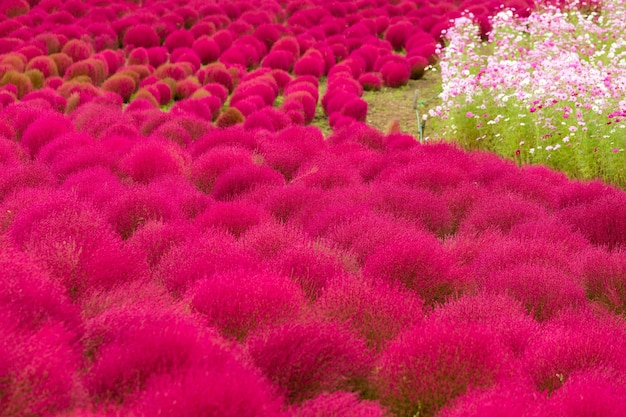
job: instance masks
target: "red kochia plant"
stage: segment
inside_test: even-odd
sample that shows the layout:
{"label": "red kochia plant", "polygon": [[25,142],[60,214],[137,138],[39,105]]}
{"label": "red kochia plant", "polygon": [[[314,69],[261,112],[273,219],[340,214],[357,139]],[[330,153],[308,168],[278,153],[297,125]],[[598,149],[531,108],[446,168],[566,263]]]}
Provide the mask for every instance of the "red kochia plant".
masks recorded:
{"label": "red kochia plant", "polygon": [[411,290],[415,291],[428,303],[442,300],[455,290],[456,284],[452,270],[453,260],[450,254],[446,251],[432,234],[415,230],[397,236],[372,252],[365,261],[363,272],[365,276],[374,279],[382,279],[392,284],[402,285]]}
{"label": "red kochia plant", "polygon": [[467,232],[479,233],[489,229],[494,229],[502,231],[504,233],[508,233],[512,227],[531,219],[541,218],[546,216],[546,209],[512,193],[491,193],[475,203],[471,210],[460,226],[460,231]]}
{"label": "red kochia plant", "polygon": [[33,258],[38,260],[65,288],[68,294],[74,298],[79,298],[92,291],[104,288],[109,288],[121,282],[145,278],[145,265],[141,263],[133,253],[123,251],[121,240],[115,234],[102,216],[87,205],[80,203],[73,198],[57,193],[54,199],[37,203],[21,211],[16,217],[10,229],[10,234],[19,248],[28,252]]}
{"label": "red kochia plant", "polygon": [[128,102],[131,96],[136,90],[136,83],[134,79],[128,75],[122,74],[115,74],[106,80],[102,85],[102,90],[108,91],[119,94],[122,98],[124,102]]}
{"label": "red kochia plant", "polygon": [[423,318],[423,302],[418,296],[411,292],[385,282],[364,280],[350,276],[331,282],[316,303],[315,310],[328,319],[345,322],[359,334],[367,340],[369,346],[380,352],[388,341],[393,339],[402,331],[420,322]]}
{"label": "red kochia plant", "polygon": [[[469,392],[450,402],[448,406],[444,408],[436,415],[442,417],[481,417],[488,416],[511,417],[531,417],[543,415],[545,408],[545,400],[541,394],[535,389],[516,382],[515,385],[508,383],[499,384],[492,388],[487,390],[476,389]],[[556,413],[549,415],[561,415]]]}
{"label": "red kochia plant", "polygon": [[360,400],[357,394],[349,392],[340,392],[328,393],[322,394],[310,400],[306,401],[294,409],[294,417],[309,417],[332,416],[355,417],[384,417],[388,416],[388,411],[375,401],[370,401]]}
{"label": "red kochia plant", "polygon": [[293,246],[276,255],[272,263],[275,270],[297,282],[309,298],[314,299],[320,296],[329,283],[336,279],[340,278],[347,274],[346,268],[342,263],[339,251],[321,245],[317,246],[310,243],[295,243]]}
{"label": "red kochia plant", "polygon": [[197,188],[206,193],[210,193],[213,187],[216,178],[223,172],[232,166],[247,164],[252,164],[252,153],[246,149],[230,146],[221,145],[210,149],[194,160],[191,170],[191,180]]}
{"label": "red kochia plant", "polygon": [[583,261],[583,270],[584,280],[587,296],[592,299],[600,302],[610,310],[618,314],[623,314],[626,310],[626,252],[622,251],[616,251],[613,253],[608,253],[598,250],[587,253]]}
{"label": "red kochia plant", "polygon": [[0,238],[0,263],[3,273],[0,277],[1,284],[0,293],[0,304],[3,310],[4,317],[9,319],[15,328],[34,332],[49,323],[58,323],[69,331],[78,333],[80,329],[80,314],[76,307],[72,305],[66,296],[64,288],[25,254],[19,251],[5,238]]}
{"label": "red kochia plant", "polygon": [[295,62],[295,58],[292,52],[284,50],[273,50],[265,56],[260,65],[267,68],[278,69],[289,72],[292,70]]}
{"label": "red kochia plant", "polygon": [[110,223],[121,238],[126,239],[133,235],[136,229],[148,221],[153,220],[160,220],[165,221],[177,219],[181,216],[180,208],[175,205],[173,201],[167,199],[165,193],[158,189],[149,188],[143,185],[135,185],[128,188],[114,200],[108,208],[108,218]]}
{"label": "red kochia plant", "polygon": [[55,113],[44,113],[31,124],[23,133],[21,143],[29,152],[33,158],[37,155],[40,149],[55,138],[61,135],[71,132],[73,129],[71,121],[61,114]]}
{"label": "red kochia plant", "polygon": [[[530,262],[517,265],[480,277],[478,282],[481,287],[488,291],[506,293],[522,301],[529,313],[534,315],[540,321],[545,320],[553,316],[561,310],[567,308],[579,308],[586,305],[585,291],[581,283],[574,277],[553,266],[535,265]],[[545,290],[550,287],[550,291]]]}
{"label": "red kochia plant", "polygon": [[26,70],[36,69],[42,72],[45,78],[59,75],[58,69],[56,64],[50,57],[46,56],[39,56],[31,59],[26,67]]}
{"label": "red kochia plant", "polygon": [[211,194],[217,200],[231,200],[236,198],[261,186],[274,187],[278,187],[284,185],[285,181],[282,175],[269,167],[264,165],[256,165],[250,164],[248,165],[239,165],[233,166],[217,176]]}
{"label": "red kochia plant", "polygon": [[209,326],[215,326],[224,336],[244,340],[249,333],[268,326],[279,325],[293,320],[299,316],[306,306],[306,300],[302,291],[294,282],[287,277],[267,272],[239,270],[216,274],[209,278],[196,282],[189,292],[191,306],[205,318]]}
{"label": "red kochia plant", "polygon": [[138,253],[141,253],[147,261],[149,266],[153,268],[158,264],[162,256],[172,247],[183,242],[188,239],[199,235],[199,231],[196,226],[184,221],[169,221],[151,220],[140,226],[130,238],[126,242],[127,246]]}
{"label": "red kochia plant", "polygon": [[542,391],[552,392],[558,389],[574,375],[580,372],[599,370],[623,376],[626,369],[624,358],[626,354],[626,336],[624,322],[612,314],[601,311],[590,310],[586,311],[564,311],[544,324],[541,333],[530,341],[524,360],[525,368],[536,388]]}
{"label": "red kochia plant", "polygon": [[248,345],[250,354],[254,362],[263,372],[293,403],[313,398],[321,393],[343,390],[349,391],[363,389],[366,378],[372,367],[372,357],[363,340],[338,323],[291,323],[261,332],[250,338]]}
{"label": "red kochia plant", "polygon": [[154,28],[146,24],[138,24],[130,27],[124,34],[122,43],[125,47],[129,46],[136,47],[142,47],[146,48],[157,47],[160,45],[160,40],[158,35]]}
{"label": "red kochia plant", "polygon": [[110,400],[123,401],[145,387],[146,382],[150,377],[164,373],[182,371],[201,359],[207,348],[213,348],[211,339],[204,335],[200,325],[191,317],[181,312],[158,305],[141,305],[112,308],[86,322],[85,342],[91,365],[85,378],[89,392],[97,401]]}
{"label": "red kochia plant", "polygon": [[157,280],[165,285],[167,289],[175,295],[181,295],[189,287],[199,280],[210,277],[214,274],[242,268],[252,270],[258,266],[258,260],[252,251],[246,248],[233,236],[226,231],[215,229],[207,229],[199,236],[190,238],[181,243],[174,246],[163,255],[157,267],[154,275]]}
{"label": "red kochia plant", "polygon": [[463,394],[470,388],[489,388],[501,380],[512,375],[509,352],[498,340],[492,329],[481,324],[461,325],[451,322],[428,321],[419,324],[399,335],[380,356],[372,380],[381,402],[399,416],[413,416],[418,413],[425,416],[432,416],[452,399]]}
{"label": "red kochia plant", "polygon": [[203,228],[209,228],[224,229],[236,237],[240,236],[248,229],[260,223],[264,217],[262,212],[256,205],[246,202],[217,202],[213,204],[195,220]]}
{"label": "red kochia plant", "polygon": [[381,91],[383,82],[382,80],[382,76],[378,73],[369,72],[364,74],[360,76],[358,80],[361,85],[365,91]]}
{"label": "red kochia plant", "polygon": [[618,417],[626,414],[626,397],[625,380],[623,376],[608,372],[603,373],[601,369],[572,375],[568,381],[549,398],[547,412],[554,416],[565,417],[599,416]]}
{"label": "red kochia plant", "polygon": [[73,62],[81,61],[90,57],[94,52],[93,46],[87,42],[77,39],[71,39],[66,43],[61,50],[61,53],[65,54],[71,58]]}
{"label": "red kochia plant", "polygon": [[397,88],[402,86],[406,84],[410,78],[411,72],[409,65],[405,62],[397,62],[389,61],[384,64],[380,69],[380,73],[382,74],[383,81],[385,86],[393,88]]}
{"label": "red kochia plant", "polygon": [[175,143],[169,141],[153,139],[154,140],[148,140],[143,139],[134,146],[121,162],[121,167],[123,172],[135,181],[143,183],[148,183],[157,178],[164,175],[177,175],[186,176],[190,163],[190,159],[188,154],[179,146]]}
{"label": "red kochia plant", "polygon": [[165,417],[175,417],[183,415],[191,417],[281,417],[285,415],[282,409],[283,399],[275,393],[269,382],[253,367],[236,358],[234,354],[227,355],[224,348],[212,346],[215,353],[211,352],[202,363],[183,371],[155,376],[148,381],[145,389],[134,408],[136,415],[143,417],[158,415]]}
{"label": "red kochia plant", "polygon": [[572,227],[572,229],[579,232],[594,244],[603,246],[611,250],[626,248],[626,194],[622,192],[614,192],[587,204],[582,204],[569,208],[563,210],[559,215],[561,219]]}
{"label": "red kochia plant", "polygon": [[379,211],[400,218],[423,225],[426,229],[440,237],[445,236],[451,229],[452,216],[443,199],[435,194],[427,190],[415,189],[397,184],[381,183],[373,184],[374,198],[372,202],[374,207]]}
{"label": "red kochia plant", "polygon": [[81,359],[79,350],[75,345],[75,336],[67,332],[60,323],[43,322],[41,328],[33,331],[17,331],[5,316],[0,321],[0,336],[4,342],[0,350],[1,354],[0,369],[2,373],[2,414],[7,416],[28,415],[50,415],[67,412],[81,401],[83,388],[79,381]]}
{"label": "red kochia plant", "polygon": [[506,294],[491,294],[479,291],[474,293],[461,296],[435,308],[429,316],[429,320],[438,321],[447,321],[454,325],[462,327],[466,325],[480,325],[493,330],[495,335],[502,344],[508,348],[517,356],[522,356],[530,341],[539,334],[540,326],[526,311],[523,304],[518,300]]}

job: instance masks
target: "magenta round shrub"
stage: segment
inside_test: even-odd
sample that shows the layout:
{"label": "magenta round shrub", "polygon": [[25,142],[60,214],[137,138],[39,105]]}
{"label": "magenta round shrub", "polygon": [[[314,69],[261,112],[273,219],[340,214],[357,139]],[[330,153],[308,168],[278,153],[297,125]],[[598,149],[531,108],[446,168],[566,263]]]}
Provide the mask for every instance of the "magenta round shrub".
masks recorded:
{"label": "magenta round shrub", "polygon": [[73,129],[71,121],[61,114],[55,113],[43,114],[32,123],[27,128],[22,135],[21,143],[28,151],[33,158],[37,155],[40,149],[55,138],[66,133],[70,133]]}
{"label": "magenta round shrub", "polygon": [[3,200],[11,194],[21,189],[27,188],[50,187],[56,182],[56,180],[46,165],[36,162],[22,164],[6,167],[0,172],[0,201]]}
{"label": "magenta round shrub", "polygon": [[423,320],[423,301],[414,293],[381,281],[369,281],[353,277],[346,277],[331,282],[317,301],[314,308],[318,314],[331,320],[349,323],[351,328],[367,340],[368,346],[378,351],[382,350],[386,344],[400,333]]}
{"label": "magenta round shrub", "polygon": [[372,367],[372,357],[363,340],[337,323],[291,323],[265,331],[251,337],[248,348],[255,365],[286,395],[290,402],[295,403],[313,398],[323,393],[343,390],[350,391],[362,389],[366,378]]}
{"label": "magenta round shrub", "polygon": [[260,144],[260,152],[264,156],[266,163],[283,174],[287,180],[290,180],[302,164],[317,154],[323,145],[323,137],[320,131],[316,128],[302,127],[289,127],[281,130],[276,139],[266,140]]}
{"label": "magenta round shrub", "polygon": [[64,413],[76,406],[81,400],[81,387],[79,383],[81,363],[81,354],[75,346],[75,338],[60,325],[53,322],[44,322],[40,329],[26,332],[15,331],[11,322],[3,317],[0,327],[0,334],[5,343],[1,350],[2,356],[0,367],[5,378],[3,382],[3,408],[8,415],[40,415]]}
{"label": "magenta round shrub", "polygon": [[252,152],[242,148],[222,145],[223,146],[217,146],[208,150],[194,160],[191,169],[190,177],[192,182],[197,188],[206,193],[211,193],[216,178],[222,173],[233,166],[248,164],[252,164]]}
{"label": "magenta round shrub", "polygon": [[90,58],[94,51],[93,46],[87,42],[77,39],[73,39],[66,42],[61,51],[61,52],[67,55],[72,59],[74,63]]}
{"label": "magenta round shrub", "polygon": [[68,192],[71,191],[79,200],[91,203],[98,208],[103,208],[113,200],[118,195],[123,192],[124,188],[116,175],[108,168],[101,166],[94,166],[68,175],[64,182],[60,185],[59,190]]}
{"label": "magenta round shrub", "polygon": [[205,65],[212,62],[217,61],[220,55],[220,48],[217,42],[213,39],[207,36],[202,36],[194,41],[191,47],[196,54],[199,58],[201,62]]}
{"label": "magenta round shrub", "polygon": [[65,287],[66,293],[74,299],[78,299],[88,293],[112,287],[122,282],[145,279],[145,268],[134,254],[124,251],[121,240],[115,234],[102,215],[86,204],[79,203],[73,198],[57,194],[55,200],[37,203],[20,212],[11,226],[10,233],[15,243],[46,268],[49,273]]}
{"label": "magenta round shrub", "polygon": [[600,310],[596,311],[590,309],[586,311],[562,311],[559,315],[544,323],[542,330],[536,337],[532,338],[525,352],[524,363],[524,368],[531,381],[538,390],[554,394],[578,373],[592,371],[602,371],[623,376],[626,365],[624,361],[625,342],[624,323],[613,315]]}
{"label": "magenta round shrub", "polygon": [[204,85],[212,83],[218,83],[222,85],[227,88],[229,92],[232,92],[234,88],[234,82],[233,77],[225,67],[221,64],[210,64],[197,72],[196,75],[199,81]]}
{"label": "magenta round shrub", "polygon": [[265,328],[282,324],[293,320],[299,316],[306,306],[306,300],[300,287],[287,277],[267,272],[239,270],[216,274],[209,278],[201,280],[195,283],[189,292],[190,303],[193,309],[202,315],[208,325],[217,328],[223,336],[240,340],[245,340],[249,333]]}
{"label": "magenta round shrub", "polygon": [[466,325],[480,325],[493,330],[494,334],[502,344],[511,350],[514,355],[519,356],[523,355],[531,340],[538,335],[541,328],[538,322],[528,314],[526,309],[522,302],[512,296],[505,294],[495,294],[482,291],[477,291],[452,299],[436,308],[430,313],[429,320],[444,321],[462,326]]}
{"label": "magenta round shrub", "polygon": [[261,62],[261,66],[273,69],[277,69],[289,72],[293,69],[295,61],[295,57],[290,51],[284,50],[273,50],[265,56]]}
{"label": "magenta round shrub", "polygon": [[152,67],[157,68],[167,62],[169,55],[167,48],[161,47],[157,45],[157,46],[146,48],[148,56],[149,63]]}
{"label": "magenta round shrub", "polygon": [[215,24],[209,22],[203,21],[199,21],[190,28],[190,32],[193,34],[196,39],[198,39],[204,36],[210,36],[214,34],[216,30]]}
{"label": "magenta round shrub", "polygon": [[[568,308],[574,309],[583,307],[586,303],[585,290],[581,283],[575,278],[557,268],[529,263],[523,263],[513,267],[491,273],[478,281],[480,287],[490,292],[505,293],[516,298],[522,302],[529,313],[535,316],[537,320],[543,321],[555,315],[561,310]],[[549,285],[550,291],[545,290]]]}
{"label": "magenta round shrub", "polygon": [[407,58],[411,71],[410,79],[416,80],[422,78],[424,74],[426,68],[429,64],[428,59],[420,55],[414,55]]}
{"label": "magenta round shrub", "polygon": [[262,222],[265,216],[261,209],[251,202],[229,201],[231,202],[217,202],[209,206],[207,210],[197,217],[196,221],[199,226],[204,229],[210,228],[217,229],[223,229],[238,238],[250,228]]}
{"label": "magenta round shrub", "polygon": [[543,415],[546,408],[546,402],[544,396],[535,389],[523,383],[504,382],[486,390],[477,389],[472,390],[450,402],[447,406],[440,410],[437,416],[444,417],[477,417],[488,416],[511,417],[530,417]]}
{"label": "magenta round shrub", "polygon": [[253,34],[256,38],[263,42],[270,49],[274,43],[280,39],[281,33],[284,29],[281,25],[276,24],[272,23],[265,23],[260,25],[256,25],[256,28]]}
{"label": "magenta round shrub", "polygon": [[16,329],[28,331],[35,331],[43,327],[47,323],[57,323],[70,332],[75,332],[79,336],[81,322],[79,310],[70,301],[65,293],[65,289],[27,255],[17,250],[8,240],[3,238],[0,253],[0,265],[3,271],[2,278],[2,286],[0,290],[0,304],[3,308],[4,316],[12,321]]}
{"label": "magenta round shrub", "polygon": [[361,85],[365,91],[381,91],[383,82],[382,79],[382,75],[379,73],[375,73],[369,72],[371,73],[365,73],[359,77],[358,81]]}
{"label": "magenta round shrub", "polygon": [[324,416],[365,417],[384,417],[388,415],[388,411],[375,401],[367,400],[361,400],[356,393],[339,391],[331,393],[324,393],[301,404],[294,409],[294,417],[313,417]]}
{"label": "magenta round shrub", "polygon": [[254,135],[244,129],[243,126],[233,126],[226,129],[217,129],[206,134],[195,141],[190,145],[188,149],[194,158],[196,158],[212,148],[221,145],[238,147],[252,151],[256,150],[258,147],[258,138]]}
{"label": "magenta round shrub", "polygon": [[230,31],[226,30],[220,30],[213,35],[213,38],[220,48],[220,54],[230,48],[233,42],[233,36]]}
{"label": "magenta round shrub", "polygon": [[67,134],[56,138],[41,149],[38,159],[49,165],[51,171],[59,180],[63,180],[69,175],[87,168],[97,166],[101,166],[114,169],[116,166],[116,162],[112,156],[107,153],[105,148],[99,143],[90,138],[84,142],[84,135],[78,134]]}
{"label": "magenta round shrub", "polygon": [[279,254],[272,261],[273,267],[279,273],[288,276],[301,287],[307,296],[311,299],[319,297],[330,282],[346,274],[346,270],[342,264],[338,251],[334,251],[329,248],[321,247],[317,248],[310,244],[306,243],[296,244]]}
{"label": "magenta round shrub", "polygon": [[284,36],[276,41],[273,45],[271,51],[277,51],[282,50],[291,52],[295,58],[300,58],[300,46],[296,38],[292,36]]}
{"label": "magenta round shrub", "polygon": [[285,181],[282,175],[267,166],[251,165],[235,165],[225,171],[216,177],[211,193],[215,199],[223,201],[235,199],[261,186],[278,187],[285,185]]}
{"label": "magenta round shrub", "polygon": [[608,372],[603,375],[602,370],[592,370],[574,375],[559,389],[550,396],[546,411],[554,415],[573,417],[592,415],[615,417],[623,415],[626,411],[626,391],[623,376]]}
{"label": "magenta round shrub", "polygon": [[503,194],[493,193],[476,202],[462,223],[459,230],[467,232],[473,231],[480,232],[490,229],[495,229],[500,230],[504,233],[508,233],[512,227],[529,219],[546,217],[546,210],[537,204],[533,203],[526,199],[511,193]]}
{"label": "magenta round shrub", "polygon": [[225,352],[219,355],[213,354],[204,363],[194,366],[185,371],[159,375],[149,380],[144,391],[138,400],[133,413],[141,417],[160,415],[164,417],[188,416],[223,417],[279,417],[284,416],[282,397],[278,396],[269,382],[255,369],[232,355],[227,358]]}
{"label": "magenta round shrub", "polygon": [[254,252],[237,241],[235,237],[225,230],[213,229],[207,229],[201,234],[190,238],[179,244],[175,245],[163,254],[154,272],[154,278],[164,285],[174,296],[182,295],[191,285],[200,280],[208,278],[215,274],[234,270],[243,269],[253,270],[258,267],[258,260]]}
{"label": "magenta round shrub", "polygon": [[387,62],[380,68],[380,72],[382,75],[383,81],[385,86],[393,88],[397,88],[406,84],[410,77],[410,68],[408,63],[403,63]]}
{"label": "magenta round shrub", "polygon": [[192,33],[187,30],[183,29],[179,29],[169,34],[166,38],[163,44],[168,50],[171,54],[175,49],[184,47],[191,48],[195,40],[195,38]]}
{"label": "magenta round shrub", "polygon": [[295,76],[307,75],[311,75],[318,78],[324,75],[326,68],[325,62],[322,58],[321,54],[317,53],[307,53],[298,60],[294,63],[293,72]]}
{"label": "magenta round shrub", "polygon": [[345,116],[357,120],[355,121],[364,122],[366,121],[368,106],[368,102],[358,97],[355,97],[344,104],[340,110],[340,113]]}
{"label": "magenta round shrub", "polygon": [[229,94],[229,90],[222,84],[218,83],[206,83],[202,88],[207,91],[213,96],[219,99],[221,107],[225,103],[228,98]]}
{"label": "magenta round shrub", "polygon": [[312,122],[315,116],[317,104],[317,99],[309,93],[305,91],[299,91],[292,93],[285,97],[283,105],[283,109],[289,109],[289,103],[294,102],[299,104],[298,108],[301,107],[304,118],[304,123],[308,124]]}
{"label": "magenta round shrub", "polygon": [[347,73],[339,73],[329,77],[328,83],[328,88],[327,93],[332,94],[334,91],[341,90],[360,97],[363,93],[363,89],[356,79],[351,75]]}
{"label": "magenta round shrub", "polygon": [[207,350],[216,349],[213,341],[203,333],[199,325],[192,317],[161,306],[152,306],[151,310],[145,306],[111,308],[87,322],[85,340],[92,353],[92,359],[85,378],[86,386],[90,395],[97,401],[123,401],[141,392],[150,378],[161,374],[181,372],[200,360]]}
{"label": "magenta round shrub", "polygon": [[399,416],[412,416],[417,412],[432,415],[455,398],[465,393],[471,388],[488,389],[513,374],[509,351],[498,340],[493,331],[484,325],[476,324],[459,326],[455,323],[427,320],[422,324],[418,324],[401,334],[387,346],[378,359],[372,381],[381,402]]}
{"label": "magenta round shrub", "polygon": [[595,245],[605,247],[611,250],[626,248],[626,195],[623,193],[613,193],[586,204],[581,204],[562,210],[558,216],[574,230],[580,233]]}
{"label": "magenta round shrub", "polygon": [[428,303],[443,301],[455,288],[456,280],[452,272],[453,260],[433,235],[425,232],[412,231],[404,234],[376,249],[365,259],[363,270],[364,276],[374,279],[380,279],[395,285],[402,285],[407,288],[414,291]]}
{"label": "magenta round shrub", "polygon": [[190,162],[189,158],[183,150],[179,146],[174,143],[162,140],[152,140],[144,139],[135,146],[123,159],[120,163],[122,171],[136,182],[148,183],[157,178],[164,175],[185,175]]}
{"label": "magenta round shrub", "polygon": [[109,222],[113,228],[122,239],[128,239],[140,226],[149,221],[154,220],[168,221],[177,219],[181,217],[181,210],[158,189],[151,189],[142,185],[135,185],[128,188],[121,194],[116,197],[107,208],[107,214]]}
{"label": "magenta round shrub", "polygon": [[341,90],[337,90],[335,91],[327,91],[322,100],[322,106],[326,114],[330,115],[337,112],[350,100],[358,96],[352,93]]}
{"label": "magenta round shrub", "polygon": [[164,254],[172,247],[183,242],[193,236],[200,235],[196,227],[186,222],[180,221],[173,221],[167,222],[155,220],[147,222],[140,226],[130,238],[126,242],[128,247],[140,254],[145,258],[149,266],[153,268],[158,264]]}
{"label": "magenta round shrub", "polygon": [[183,62],[191,64],[193,73],[197,72],[197,70],[201,67],[203,63],[201,59],[197,53],[191,48],[182,47],[174,50],[170,55],[170,62],[175,63],[179,62]]}
{"label": "magenta round shrub", "polygon": [[258,82],[255,80],[251,80],[246,82],[239,84],[232,94],[230,101],[230,105],[233,106],[240,101],[248,99],[252,96],[257,96],[262,98],[264,105],[268,106],[272,106],[276,98],[276,93],[267,83]]}
{"label": "magenta round shrub", "polygon": [[601,250],[596,250],[587,252],[582,261],[583,274],[586,293],[589,298],[600,303],[608,309],[618,314],[622,314],[626,309],[626,253],[623,251],[616,251],[612,253]]}
{"label": "magenta round shrub", "polygon": [[441,197],[430,191],[410,188],[399,184],[379,183],[373,185],[374,196],[372,199],[372,206],[376,211],[422,226],[432,233],[440,237],[447,235],[451,229],[452,216],[445,202]]}

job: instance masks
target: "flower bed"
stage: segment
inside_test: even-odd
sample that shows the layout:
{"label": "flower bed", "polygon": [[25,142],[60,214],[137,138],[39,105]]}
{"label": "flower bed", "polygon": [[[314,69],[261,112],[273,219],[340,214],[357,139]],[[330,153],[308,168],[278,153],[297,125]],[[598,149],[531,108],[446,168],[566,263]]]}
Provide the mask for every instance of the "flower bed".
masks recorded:
{"label": "flower bed", "polygon": [[443,82],[442,105],[431,111],[431,116],[444,119],[442,135],[459,139],[465,148],[491,150],[522,163],[541,163],[563,171],[576,178],[600,178],[622,186],[626,186],[624,126],[622,122],[626,109],[626,73],[624,69],[623,17],[625,8],[621,2],[606,1],[600,8],[564,11],[550,7],[526,17],[516,16],[508,10],[493,17],[493,30],[485,43],[479,38],[479,29],[467,18],[457,20],[456,26],[448,31],[449,43],[442,53],[441,65]]}

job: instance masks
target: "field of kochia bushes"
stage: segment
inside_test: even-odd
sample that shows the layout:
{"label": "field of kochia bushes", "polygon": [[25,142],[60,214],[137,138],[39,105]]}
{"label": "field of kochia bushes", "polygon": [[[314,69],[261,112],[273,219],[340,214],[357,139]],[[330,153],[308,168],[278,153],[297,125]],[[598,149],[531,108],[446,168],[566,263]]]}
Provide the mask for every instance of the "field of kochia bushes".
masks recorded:
{"label": "field of kochia bushes", "polygon": [[[442,30],[461,9],[472,8],[484,31],[500,2],[434,3],[410,1],[311,2],[307,1],[223,2],[80,2],[4,0],[0,5],[0,372],[0,417],[27,416],[349,417],[624,416],[626,408],[626,192],[598,181],[578,182],[542,166],[522,167],[485,152],[465,152],[450,143],[421,144],[402,132],[381,133],[364,123],[367,107],[362,90],[398,85],[419,77],[433,55]],[[320,102],[334,131],[326,137],[310,123]],[[520,13],[530,13],[533,5],[519,0],[507,4]],[[326,77],[328,92],[319,98],[319,80]]]}

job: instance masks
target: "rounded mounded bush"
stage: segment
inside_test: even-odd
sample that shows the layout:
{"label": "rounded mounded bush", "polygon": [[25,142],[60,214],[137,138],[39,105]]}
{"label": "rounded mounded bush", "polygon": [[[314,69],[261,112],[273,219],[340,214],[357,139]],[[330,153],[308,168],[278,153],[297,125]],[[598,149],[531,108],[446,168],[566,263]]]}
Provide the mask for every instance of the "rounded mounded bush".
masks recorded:
{"label": "rounded mounded bush", "polygon": [[202,315],[208,325],[217,328],[223,336],[240,340],[245,340],[249,333],[272,326],[280,325],[294,320],[305,310],[306,300],[300,288],[290,278],[267,272],[240,270],[216,274],[209,278],[196,282],[189,291],[190,304],[195,311]]}
{"label": "rounded mounded bush", "polygon": [[481,324],[464,325],[460,326],[452,322],[427,321],[419,324],[401,334],[389,344],[379,357],[372,380],[373,385],[382,404],[388,407],[398,416],[408,417],[417,414],[431,416],[455,398],[466,393],[470,388],[479,389],[487,389],[513,375],[510,353],[498,340],[494,331],[488,327]]}
{"label": "rounded mounded bush", "polygon": [[156,31],[152,26],[145,24],[138,24],[130,27],[124,34],[122,43],[124,47],[131,47],[138,48],[140,47],[147,48],[157,47],[161,44],[159,36]]}
{"label": "rounded mounded bush", "polygon": [[311,399],[325,392],[344,391],[355,391],[364,388],[365,381],[373,365],[372,357],[363,340],[338,323],[290,323],[255,334],[249,340],[248,349],[255,365],[269,378],[292,403],[296,403]]}

